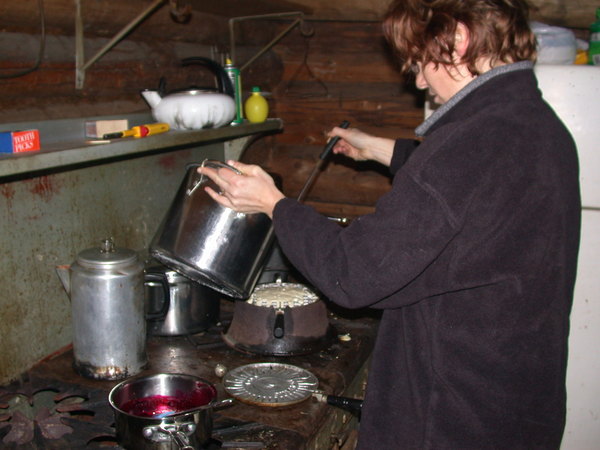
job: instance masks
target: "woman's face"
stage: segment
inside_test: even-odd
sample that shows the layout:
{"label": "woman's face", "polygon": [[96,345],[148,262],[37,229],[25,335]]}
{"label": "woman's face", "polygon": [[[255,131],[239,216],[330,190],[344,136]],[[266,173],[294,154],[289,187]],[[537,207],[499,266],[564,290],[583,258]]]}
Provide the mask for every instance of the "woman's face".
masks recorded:
{"label": "woman's face", "polygon": [[416,77],[415,84],[418,89],[428,89],[429,93],[436,103],[441,104],[446,102],[466,84],[461,82],[462,77],[452,76],[448,68],[440,64],[436,68],[435,64],[430,62],[424,65],[421,63],[417,63]]}

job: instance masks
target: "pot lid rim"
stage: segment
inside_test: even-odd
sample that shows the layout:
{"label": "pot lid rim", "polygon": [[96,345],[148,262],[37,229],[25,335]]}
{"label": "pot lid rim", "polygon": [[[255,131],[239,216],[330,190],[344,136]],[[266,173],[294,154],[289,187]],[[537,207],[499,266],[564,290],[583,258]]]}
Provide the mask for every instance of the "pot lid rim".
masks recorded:
{"label": "pot lid rim", "polygon": [[138,260],[138,256],[136,252],[130,249],[115,247],[113,252],[102,252],[100,248],[92,248],[84,250],[77,255],[77,262],[83,266],[92,267],[112,267],[122,265],[128,265],[137,261]]}

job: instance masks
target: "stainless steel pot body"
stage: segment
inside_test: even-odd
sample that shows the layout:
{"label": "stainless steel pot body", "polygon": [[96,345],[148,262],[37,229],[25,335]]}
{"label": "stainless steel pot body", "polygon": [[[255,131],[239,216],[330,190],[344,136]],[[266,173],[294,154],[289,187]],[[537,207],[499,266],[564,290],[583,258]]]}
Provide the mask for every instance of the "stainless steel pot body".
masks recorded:
{"label": "stainless steel pot body", "polygon": [[[114,412],[115,420],[116,438],[120,446],[126,449],[159,450],[169,450],[181,448],[199,448],[211,437],[213,420],[213,410],[211,406],[215,404],[217,395],[216,390],[212,384],[197,377],[183,374],[168,374],[164,373],[136,378],[124,381],[114,387],[109,394],[109,402]],[[154,397],[179,397],[189,395],[200,388],[204,394],[209,388],[208,400],[204,403],[209,407],[194,412],[162,418],[150,417],[132,414],[129,406],[132,402]]]}
{"label": "stainless steel pot body", "polygon": [[[215,202],[203,189],[207,185],[218,191],[218,187],[207,178],[197,173],[197,168],[202,164],[193,164],[188,166],[186,175],[163,221],[150,245],[150,253],[155,259],[194,280],[217,291],[235,298],[247,298],[251,293],[260,275],[264,262],[273,242],[273,230],[270,218],[264,214],[246,214],[238,213]],[[214,168],[237,171],[233,167],[218,161],[203,161],[204,165]]]}
{"label": "stainless steel pot body", "polygon": [[144,313],[144,281],[143,264],[133,250],[114,247],[111,240],[105,240],[100,248],[91,248],[80,253],[73,264],[67,269],[69,276],[62,283],[69,282],[65,287],[70,294],[72,311],[74,367],[77,372],[85,377],[102,380],[116,380],[126,378],[136,374],[144,368],[147,362],[146,347],[146,323]]}
{"label": "stainless steel pot body", "polygon": [[[162,265],[151,265],[145,268],[145,291],[147,318],[147,328],[148,334],[158,336],[174,336],[198,333],[207,329],[218,322],[220,310],[220,294],[216,291],[200,284]],[[156,277],[163,278],[163,283],[159,282]],[[167,289],[163,289],[166,283]]]}

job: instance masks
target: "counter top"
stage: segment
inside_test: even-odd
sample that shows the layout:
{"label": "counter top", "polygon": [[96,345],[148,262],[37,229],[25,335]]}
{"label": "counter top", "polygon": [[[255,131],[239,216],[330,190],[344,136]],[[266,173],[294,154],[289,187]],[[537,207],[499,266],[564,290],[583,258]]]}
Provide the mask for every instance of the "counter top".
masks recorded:
{"label": "counter top", "polygon": [[[234,300],[228,299],[221,302],[221,324],[196,335],[177,337],[150,337],[147,346],[150,366],[139,375],[168,372],[195,375],[216,385],[220,399],[229,397],[215,371],[218,363],[229,369],[257,362],[276,362],[295,365],[313,373],[319,381],[319,390],[326,394],[358,398],[362,398],[369,358],[375,338],[377,318],[364,313],[344,311],[329,312],[330,323],[335,327],[337,337],[327,349],[308,355],[267,357],[242,353],[227,346],[220,335],[231,320]],[[235,401],[233,405],[215,412],[213,438],[235,449],[233,442],[261,442],[263,446],[254,448],[296,450],[340,448],[333,446],[349,428],[356,425],[356,418],[346,411],[319,401],[312,397],[297,404],[279,407],[251,405]],[[99,444],[104,436],[107,440],[114,439],[114,429],[108,426],[112,421],[112,412],[107,401],[108,392],[117,382],[86,379],[76,374],[72,368],[73,356],[69,349],[43,361],[31,369],[23,379],[36,385],[30,392],[44,386],[57,386],[54,390],[68,390],[71,394],[81,391],[96,410],[92,423],[83,423],[71,418],[62,421],[75,428],[75,432],[62,438],[71,449],[83,440],[87,449],[92,438]],[[0,443],[4,432],[0,426]],[[18,389],[25,390],[21,382]],[[70,437],[79,441],[68,441]]]}

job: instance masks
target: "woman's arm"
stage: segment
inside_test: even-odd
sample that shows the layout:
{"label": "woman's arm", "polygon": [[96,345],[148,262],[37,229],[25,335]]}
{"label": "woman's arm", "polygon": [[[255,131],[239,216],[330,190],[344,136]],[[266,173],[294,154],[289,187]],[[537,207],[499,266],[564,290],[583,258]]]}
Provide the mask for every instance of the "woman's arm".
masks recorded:
{"label": "woman's arm", "polygon": [[338,127],[334,127],[328,134],[329,138],[337,136],[341,138],[333,149],[333,153],[344,155],[358,161],[365,160],[373,160],[389,167],[392,159],[395,141],[392,139],[374,136],[361,131],[355,128],[345,129]]}

